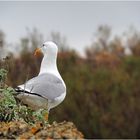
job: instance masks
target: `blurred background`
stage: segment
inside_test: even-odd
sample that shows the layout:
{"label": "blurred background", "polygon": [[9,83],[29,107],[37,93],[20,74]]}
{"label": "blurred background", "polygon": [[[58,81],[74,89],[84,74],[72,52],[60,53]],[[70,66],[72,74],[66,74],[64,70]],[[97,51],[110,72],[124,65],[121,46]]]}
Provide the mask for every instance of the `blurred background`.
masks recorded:
{"label": "blurred background", "polygon": [[0,3],[0,68],[4,68],[8,70],[7,84],[10,86],[15,87],[38,74],[42,57],[35,58],[33,55],[35,48],[41,46],[44,41],[52,40],[59,46],[58,63],[58,67],[67,87],[67,94],[66,98],[62,104],[52,110],[50,114],[50,121],[56,121],[60,122],[65,120],[74,122],[78,129],[82,131],[86,138],[140,138],[140,56],[140,2],[136,1],[134,2],[128,1],[130,2],[97,2],[93,1],[87,2],[82,1],[82,2],[75,1],[69,2],[64,1],[60,2],[51,2],[47,1],[41,2],[1,2]]}

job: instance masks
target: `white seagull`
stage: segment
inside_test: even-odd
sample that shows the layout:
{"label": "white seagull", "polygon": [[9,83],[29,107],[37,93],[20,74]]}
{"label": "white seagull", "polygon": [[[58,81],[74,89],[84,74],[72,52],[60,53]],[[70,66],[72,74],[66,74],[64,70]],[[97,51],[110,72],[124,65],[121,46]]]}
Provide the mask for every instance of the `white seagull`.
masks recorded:
{"label": "white seagull", "polygon": [[42,52],[44,56],[42,61],[39,74],[35,77],[24,83],[25,84],[20,85],[15,89],[17,93],[18,93],[16,97],[20,100],[25,104],[26,104],[34,110],[45,109],[49,110],[55,107],[63,101],[66,95],[66,87],[64,82],[57,68],[57,56],[58,48],[56,44],[50,41],[49,42],[45,42],[42,47],[36,49],[35,54],[36,55],[38,55],[38,53]]}

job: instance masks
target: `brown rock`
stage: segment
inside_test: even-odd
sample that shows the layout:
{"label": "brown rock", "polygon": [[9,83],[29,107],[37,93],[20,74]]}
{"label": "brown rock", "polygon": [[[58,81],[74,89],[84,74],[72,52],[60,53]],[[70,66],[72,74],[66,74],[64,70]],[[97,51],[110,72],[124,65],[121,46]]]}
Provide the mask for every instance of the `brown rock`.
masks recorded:
{"label": "brown rock", "polygon": [[67,122],[65,121],[60,123],[54,122],[50,125],[44,126],[44,127],[38,124],[36,124],[33,126],[32,126],[25,122],[21,121],[13,121],[8,123],[2,122],[0,122],[0,139],[80,139],[78,138],[82,139],[83,138],[83,134],[77,130],[77,129],[73,123],[71,122]]}

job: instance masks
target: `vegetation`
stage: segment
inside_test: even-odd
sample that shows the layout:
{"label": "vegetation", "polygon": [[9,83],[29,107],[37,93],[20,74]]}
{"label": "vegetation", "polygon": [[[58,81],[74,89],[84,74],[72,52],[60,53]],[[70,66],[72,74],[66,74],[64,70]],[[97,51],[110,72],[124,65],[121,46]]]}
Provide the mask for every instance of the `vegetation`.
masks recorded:
{"label": "vegetation", "polygon": [[[75,51],[63,49],[63,51],[59,52],[58,59],[58,67],[61,74],[66,84],[67,88],[67,95],[65,100],[62,104],[55,108],[51,110],[50,115],[50,121],[61,121],[65,120],[74,122],[80,131],[81,130],[84,134],[85,138],[140,138],[140,101],[139,103],[140,95],[140,53],[136,50],[140,50],[140,37],[138,32],[134,42],[133,36],[130,38],[128,38],[128,44],[129,48],[132,52],[132,55],[125,54],[125,48],[121,42],[119,37],[115,38],[111,41],[108,40],[111,35],[111,30],[107,26],[98,29],[99,34],[98,35],[97,42],[92,42],[90,46],[86,50],[86,58],[80,57]],[[12,56],[8,59],[0,62],[1,68],[5,68],[8,72],[8,77],[5,82],[12,87],[14,87],[24,82],[28,79],[34,76],[38,73],[40,65],[41,57],[37,59],[32,56],[32,51],[24,51],[22,50],[18,58]],[[4,90],[9,92],[13,92],[13,90],[8,88],[4,87],[1,92]],[[107,38],[104,38],[104,34],[100,33],[102,31],[107,33]],[[9,108],[3,110],[9,111],[11,107],[7,107]],[[4,66],[8,64],[8,67]]]}
{"label": "vegetation", "polygon": [[31,124],[39,122],[43,124],[44,126],[47,123],[44,117],[44,114],[47,112],[44,110],[34,111],[32,110],[28,107],[22,104],[21,102],[17,101],[16,97],[13,96],[16,94],[14,89],[11,87],[9,87],[4,83],[7,76],[7,71],[4,69],[0,69],[0,86],[1,84],[0,91],[0,121],[2,121],[7,122],[15,120],[24,120],[26,122]]}

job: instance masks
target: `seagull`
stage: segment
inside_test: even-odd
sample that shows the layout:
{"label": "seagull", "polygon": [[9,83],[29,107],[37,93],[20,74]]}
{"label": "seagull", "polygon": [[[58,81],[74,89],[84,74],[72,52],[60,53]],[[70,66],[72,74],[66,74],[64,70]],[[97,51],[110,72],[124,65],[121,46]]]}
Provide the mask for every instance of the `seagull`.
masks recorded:
{"label": "seagull", "polygon": [[33,54],[36,56],[40,54],[41,53],[43,53],[43,57],[40,68],[40,72],[39,72],[38,76],[35,77],[27,81],[23,84],[18,86],[15,90],[17,93],[16,98],[18,98],[24,104],[28,105],[31,109],[36,110],[43,109],[47,109],[48,112],[53,108],[60,104],[65,98],[66,94],[66,86],[58,70],[57,65],[57,57],[58,49],[57,45],[53,42],[52,41],[48,41],[43,44],[42,47],[36,49],[35,53]]}

